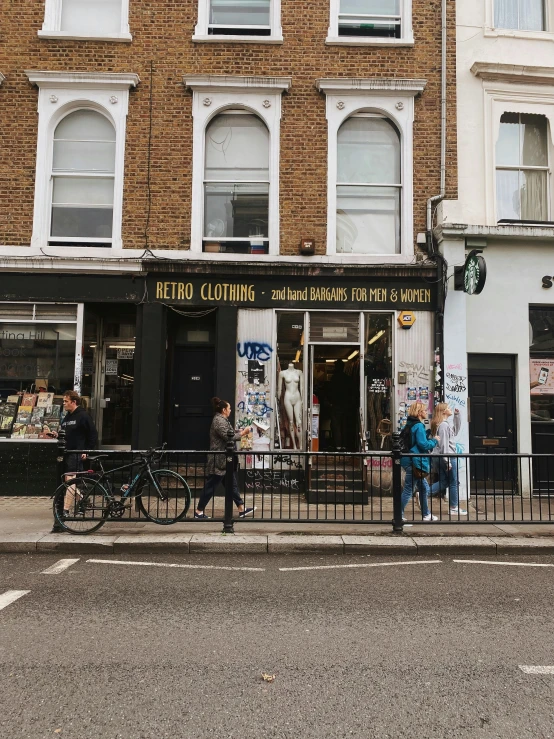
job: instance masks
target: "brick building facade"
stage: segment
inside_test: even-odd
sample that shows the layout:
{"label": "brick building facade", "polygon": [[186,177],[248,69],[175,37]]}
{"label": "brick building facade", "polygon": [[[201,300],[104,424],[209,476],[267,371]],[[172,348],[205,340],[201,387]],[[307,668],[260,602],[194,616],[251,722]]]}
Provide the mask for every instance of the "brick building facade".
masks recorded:
{"label": "brick building facade", "polygon": [[[270,443],[293,449],[294,438],[278,396],[278,377],[287,362],[304,372],[300,447],[313,442],[309,434],[316,370],[356,354],[353,377],[360,380],[358,400],[369,444],[375,444],[378,424],[384,418],[401,419],[413,387],[432,398],[437,265],[422,252],[428,198],[439,194],[441,153],[441,0],[384,2],[381,14],[360,17],[359,3],[241,0],[225,6],[217,0],[91,3],[98,13],[81,17],[77,0],[25,0],[6,7],[0,44],[0,93],[4,139],[0,161],[0,297],[7,326],[40,320],[38,308],[26,315],[16,305],[75,304],[75,378],[68,375],[90,400],[106,445],[145,445],[167,439],[176,447],[197,418],[203,441],[209,419],[205,398],[216,393],[235,400],[237,419],[266,418]],[[260,129],[269,133],[268,201],[257,194],[258,230],[247,234],[237,248],[205,223],[202,208],[221,206],[221,188],[210,201],[204,172],[206,127],[230,109],[261,120]],[[56,187],[63,185],[66,201],[84,181],[75,179],[60,122],[78,110],[98,112],[114,126],[115,142],[102,140],[103,152],[115,150],[115,173],[91,175],[83,192],[91,199],[91,181],[105,193],[113,186],[113,230],[97,230],[105,238],[73,240],[66,216],[59,240],[54,237]],[[353,181],[387,202],[360,213],[331,176],[341,155],[357,159],[364,136],[385,146],[367,168],[388,157],[401,175],[394,195],[375,179]],[[456,198],[455,2],[447,0],[446,198]],[[39,348],[30,367],[0,371],[0,394],[30,389],[43,365]],[[236,347],[270,346],[261,395],[250,403],[252,384],[240,362],[265,362],[260,352],[237,356]],[[379,224],[387,221],[380,242],[397,239],[381,252],[358,226]],[[183,376],[200,377],[202,402],[195,405],[196,384],[183,399],[177,389]],[[412,330],[399,330],[396,318],[402,309],[416,311]],[[350,138],[336,147],[337,134],[349,117],[357,118]],[[387,401],[375,402],[366,394],[384,380]],[[330,428],[324,428],[327,447],[356,445],[354,439],[339,445]],[[240,285],[257,286],[256,298],[240,298]],[[302,238],[315,244],[315,255],[300,255]],[[191,411],[175,426],[176,408],[184,403]],[[339,247],[337,221],[353,244]],[[226,143],[222,145],[218,176],[225,178]],[[398,370],[408,366],[406,388],[398,384]],[[57,368],[51,384],[60,393],[62,378]],[[113,399],[130,412],[117,419]],[[352,326],[340,323],[341,314],[358,317]],[[425,367],[423,378],[410,373],[415,366]],[[64,160],[65,171],[56,168],[56,155]],[[234,221],[241,203],[232,202]],[[134,347],[134,366],[126,362]],[[382,357],[371,355],[379,345]]]}

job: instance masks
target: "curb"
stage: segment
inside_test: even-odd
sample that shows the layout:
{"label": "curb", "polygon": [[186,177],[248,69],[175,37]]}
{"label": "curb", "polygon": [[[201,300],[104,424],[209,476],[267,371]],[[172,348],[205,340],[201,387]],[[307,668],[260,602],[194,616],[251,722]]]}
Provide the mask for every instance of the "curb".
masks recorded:
{"label": "curb", "polygon": [[0,535],[0,553],[43,553],[50,554],[55,552],[81,554],[150,554],[157,553],[192,554],[196,553],[245,554],[275,553],[280,554],[317,553],[395,555],[486,554],[554,554],[554,537],[529,538],[525,537],[454,537],[362,536],[348,535],[336,536],[272,534],[268,535],[168,534],[161,536],[146,534],[112,536],[55,534],[19,535]]}

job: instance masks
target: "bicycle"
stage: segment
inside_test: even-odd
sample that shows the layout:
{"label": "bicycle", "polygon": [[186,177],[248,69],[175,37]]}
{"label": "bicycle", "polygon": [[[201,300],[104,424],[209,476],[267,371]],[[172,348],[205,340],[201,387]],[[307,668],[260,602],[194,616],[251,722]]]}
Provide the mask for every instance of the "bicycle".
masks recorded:
{"label": "bicycle", "polygon": [[[131,506],[131,501],[136,500],[140,510],[149,521],[162,525],[168,525],[184,519],[190,506],[191,498],[190,488],[184,478],[173,470],[163,469],[151,470],[151,464],[157,456],[159,460],[163,454],[163,447],[140,455],[140,465],[138,471],[128,485],[123,485],[119,493],[114,492],[111,477],[114,473],[135,467],[136,461],[108,470],[104,469],[101,460],[110,455],[102,454],[88,457],[88,461],[98,463],[100,472],[92,470],[75,473],[71,479],[65,481],[55,490],[53,507],[54,519],[65,531],[76,534],[92,533],[101,528],[108,519],[120,519]],[[69,488],[69,498],[73,500],[68,516],[64,515],[64,503]]]}

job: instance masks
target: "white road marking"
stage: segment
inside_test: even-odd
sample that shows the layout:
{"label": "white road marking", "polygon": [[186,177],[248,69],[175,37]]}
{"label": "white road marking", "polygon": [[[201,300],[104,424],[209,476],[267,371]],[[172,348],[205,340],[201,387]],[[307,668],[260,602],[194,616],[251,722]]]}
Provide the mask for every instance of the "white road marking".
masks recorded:
{"label": "white road marking", "polygon": [[25,595],[32,591],[26,590],[9,590],[0,595],[0,610],[1,610]]}
{"label": "white road marking", "polygon": [[550,675],[554,675],[554,666],[541,666],[523,665],[519,665],[519,669],[523,672],[527,674]]}
{"label": "white road marking", "polygon": [[146,566],[172,568],[194,569],[213,570],[238,571],[249,571],[264,572],[265,568],[243,567],[220,566],[202,565],[180,564],[132,561],[105,560],[99,559],[90,559],[86,561],[90,563],[109,564],[135,566]]}
{"label": "white road marking", "polygon": [[505,566],[528,567],[554,567],[554,564],[532,563],[525,563],[507,562],[472,560],[460,560],[454,559],[453,562],[458,563],[470,563],[475,564],[496,565]]}
{"label": "white road marking", "polygon": [[316,570],[320,570],[352,568],[365,568],[376,567],[423,564],[433,564],[442,563],[442,560],[430,560],[426,561],[418,561],[396,562],[352,564],[340,565],[318,566],[311,566],[287,568],[279,568],[279,571],[293,571]]}
{"label": "white road marking", "polygon": [[70,567],[79,561],[79,558],[73,559],[70,558],[66,559],[62,559],[57,562],[53,565],[41,572],[41,574],[58,574],[62,572]]}

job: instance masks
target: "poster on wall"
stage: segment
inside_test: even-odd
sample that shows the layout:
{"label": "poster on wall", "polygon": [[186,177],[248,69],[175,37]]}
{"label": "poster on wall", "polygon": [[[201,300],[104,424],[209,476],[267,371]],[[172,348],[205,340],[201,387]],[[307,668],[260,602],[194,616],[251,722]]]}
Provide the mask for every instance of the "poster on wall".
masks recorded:
{"label": "poster on wall", "polygon": [[554,359],[538,359],[530,359],[530,391],[531,395],[554,395]]}

